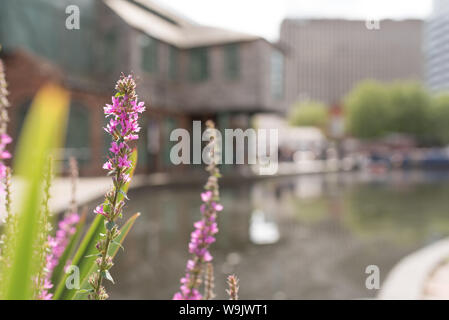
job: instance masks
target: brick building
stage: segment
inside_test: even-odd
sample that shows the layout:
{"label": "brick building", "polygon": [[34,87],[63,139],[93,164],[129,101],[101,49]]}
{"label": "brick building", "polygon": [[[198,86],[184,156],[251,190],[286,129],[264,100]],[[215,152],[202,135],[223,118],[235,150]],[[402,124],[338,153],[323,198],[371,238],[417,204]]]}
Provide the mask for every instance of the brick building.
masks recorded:
{"label": "brick building", "polygon": [[[170,147],[169,134],[174,127],[190,128],[192,120],[211,118],[216,120],[220,128],[247,127],[253,114],[260,112],[284,112],[284,56],[280,49],[264,39],[256,36],[199,25],[148,0],[3,0],[0,15],[0,41],[4,49],[2,56],[5,61],[11,94],[11,134],[16,137],[31,100],[38,88],[50,79],[62,83],[72,94],[71,107],[65,152],[65,158],[73,154],[80,160],[82,174],[99,174],[108,146],[108,140],[102,129],[104,122],[101,106],[109,102],[114,84],[121,72],[132,72],[138,80],[138,94],[150,107],[142,124],[143,130],[139,144],[139,170],[148,172],[183,169],[173,167],[169,160]],[[75,4],[80,10],[80,30],[70,30],[65,27],[67,16],[66,7]]]}
{"label": "brick building", "polygon": [[288,106],[297,101],[309,99],[321,101],[330,105],[339,104],[347,93],[359,82],[368,79],[373,79],[387,82],[397,80],[423,80],[423,67],[424,58],[422,50],[423,28],[423,22],[419,20],[380,20],[378,26],[361,20],[319,19],[285,19],[281,25],[280,42],[286,49],[286,102]]}

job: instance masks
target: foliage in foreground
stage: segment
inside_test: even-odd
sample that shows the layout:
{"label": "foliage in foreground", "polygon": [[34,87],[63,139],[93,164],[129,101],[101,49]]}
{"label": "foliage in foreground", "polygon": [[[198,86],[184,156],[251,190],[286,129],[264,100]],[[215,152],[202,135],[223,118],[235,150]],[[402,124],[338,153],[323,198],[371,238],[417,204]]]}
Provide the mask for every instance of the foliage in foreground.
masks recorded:
{"label": "foliage in foreground", "polygon": [[15,173],[24,180],[24,187],[22,200],[18,213],[8,212],[8,220],[13,224],[4,226],[7,231],[2,250],[1,278],[3,282],[1,293],[1,297],[5,299],[31,299],[40,297],[42,285],[40,280],[44,278],[42,267],[46,258],[46,242],[49,234],[47,205],[48,201],[43,194],[43,188],[44,174],[50,153],[59,146],[64,135],[68,104],[68,94],[60,88],[51,85],[42,89],[34,101],[30,113],[25,122],[23,131],[19,141],[14,165]]}
{"label": "foliage in foreground", "polygon": [[[49,206],[52,171],[52,163],[51,158],[62,144],[65,133],[69,102],[68,92],[57,86],[48,85],[40,90],[33,103],[24,125],[18,144],[14,165],[14,173],[23,180],[23,197],[17,213],[11,211],[10,169],[2,161],[10,155],[3,149],[10,140],[9,136],[1,135],[2,157],[0,163],[1,182],[5,189],[6,196],[3,232],[0,245],[0,298],[25,300],[32,299],[83,299],[87,298],[100,299],[107,297],[101,284],[103,278],[112,280],[109,271],[113,259],[139,214],[132,216],[120,229],[114,221],[121,215],[127,190],[136,164],[137,152],[128,146],[127,141],[136,140],[139,129],[137,113],[144,112],[144,105],[136,103],[135,84],[131,76],[121,78],[117,85],[118,94],[113,98],[113,104],[105,106],[105,114],[112,118],[106,130],[112,135],[111,157],[107,163],[113,167],[104,166],[113,176],[113,189],[108,193],[99,213],[83,237],[86,214],[79,215],[74,196],[69,210],[53,231],[53,218]],[[7,114],[4,109],[8,106],[6,85],[3,75],[0,71],[0,108],[0,129],[6,131]],[[76,180],[76,165],[72,163],[72,177]],[[93,276],[96,280],[93,287],[89,286],[89,281]]]}

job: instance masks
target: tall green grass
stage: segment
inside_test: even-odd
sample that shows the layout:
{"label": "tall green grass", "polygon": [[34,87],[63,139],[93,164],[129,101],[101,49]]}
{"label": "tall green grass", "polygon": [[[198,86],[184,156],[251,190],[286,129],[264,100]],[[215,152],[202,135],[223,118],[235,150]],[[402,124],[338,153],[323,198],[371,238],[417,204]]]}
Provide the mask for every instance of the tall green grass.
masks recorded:
{"label": "tall green grass", "polygon": [[9,261],[10,266],[1,272],[8,273],[1,276],[4,281],[3,299],[17,299],[24,300],[33,298],[33,292],[34,282],[32,278],[37,272],[40,264],[35,251],[38,244],[39,222],[41,211],[42,185],[46,164],[51,153],[61,146],[65,133],[69,102],[69,96],[67,92],[55,85],[48,85],[42,89],[35,98],[28,116],[25,121],[18,145],[13,169],[16,175],[24,180],[23,196],[19,206],[20,210],[17,217],[17,229],[14,237],[5,239],[12,242],[9,246],[12,249],[7,252],[9,256],[4,258]]}
{"label": "tall green grass", "polygon": [[[65,138],[69,104],[69,94],[63,89],[54,85],[47,85],[39,91],[26,118],[19,140],[13,168],[15,174],[22,179],[24,188],[21,193],[19,209],[15,221],[17,221],[13,236],[7,236],[5,242],[8,250],[1,253],[7,263],[2,265],[0,277],[3,281],[0,285],[0,299],[29,300],[35,298],[36,282],[34,278],[40,271],[42,265],[37,250],[39,243],[39,234],[46,231],[39,229],[41,225],[43,185],[45,170],[49,156],[57,157],[56,150],[60,150]],[[103,216],[97,216],[88,230],[84,232],[86,217],[84,213],[79,224],[59,262],[52,277],[54,288],[54,299],[86,299],[86,292],[88,276],[96,269],[95,258],[90,256],[95,251],[95,245],[100,235],[105,229]],[[68,261],[80,269],[80,290],[67,288],[66,283],[68,276],[63,270]],[[114,257],[139,214],[134,214],[123,226],[120,235],[110,248],[110,255]],[[132,176],[137,160],[137,152],[135,149],[132,155],[133,165],[129,172]],[[125,196],[129,185],[128,183],[121,191],[120,197]]]}

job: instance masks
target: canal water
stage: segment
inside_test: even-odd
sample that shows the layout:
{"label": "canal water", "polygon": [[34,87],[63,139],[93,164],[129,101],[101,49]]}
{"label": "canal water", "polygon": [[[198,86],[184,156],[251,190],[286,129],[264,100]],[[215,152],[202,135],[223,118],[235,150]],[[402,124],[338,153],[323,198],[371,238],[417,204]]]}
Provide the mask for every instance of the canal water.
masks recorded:
{"label": "canal water", "polygon": [[[393,266],[405,255],[449,235],[449,172],[434,172],[413,171],[409,172],[392,172],[376,175],[361,172],[276,178],[253,182],[229,184],[222,186],[221,192],[224,211],[219,214],[219,235],[211,250],[214,256],[216,291],[217,298],[225,299],[225,280],[227,275],[234,273],[240,278],[240,298],[245,299],[353,299],[374,297],[379,291],[366,289],[366,266],[374,265],[379,267],[381,284]],[[178,288],[188,258],[187,247],[193,222],[199,218],[201,186],[190,187],[146,188],[129,191],[130,201],[126,208],[127,214],[142,212],[141,216],[125,242],[125,252],[120,251],[112,271],[117,284],[107,287],[112,299],[171,299]]]}

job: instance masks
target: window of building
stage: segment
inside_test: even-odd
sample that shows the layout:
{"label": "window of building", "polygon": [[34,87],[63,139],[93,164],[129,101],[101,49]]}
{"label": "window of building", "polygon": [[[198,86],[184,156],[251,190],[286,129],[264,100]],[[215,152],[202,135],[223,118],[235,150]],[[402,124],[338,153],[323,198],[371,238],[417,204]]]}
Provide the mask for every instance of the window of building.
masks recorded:
{"label": "window of building", "polygon": [[209,75],[209,69],[208,52],[207,48],[195,48],[190,51],[190,60],[189,69],[190,79],[193,81],[203,81],[207,79]]}
{"label": "window of building", "polygon": [[227,79],[235,79],[239,77],[240,73],[239,46],[236,44],[229,44],[231,45],[226,45],[224,48],[224,73]]}
{"label": "window of building", "polygon": [[147,123],[147,129],[146,131],[147,135],[146,139],[147,145],[147,152],[148,156],[147,161],[147,168],[151,171],[157,170],[158,166],[158,160],[161,149],[161,128],[160,124],[158,120],[154,118],[150,118]]}
{"label": "window of building", "polygon": [[142,56],[141,64],[144,71],[151,73],[156,73],[158,70],[158,44],[157,40],[142,34],[141,40]]}
{"label": "window of building", "polygon": [[137,147],[138,151],[137,155],[138,157],[137,162],[137,166],[143,168],[147,167],[148,156],[147,149],[147,131],[146,133],[147,127],[147,119],[146,117],[142,117],[139,123],[141,127],[141,129],[137,143]]}
{"label": "window of building", "polygon": [[115,69],[118,57],[117,53],[118,53],[117,47],[118,39],[118,35],[116,30],[111,30],[105,35],[104,42],[103,63],[104,69],[106,72],[110,72]]}
{"label": "window of building", "polygon": [[81,165],[89,161],[91,157],[90,139],[90,114],[86,106],[77,101],[71,101],[66,137],[65,150],[65,155],[67,159],[71,156],[75,157]]}
{"label": "window of building", "polygon": [[272,97],[278,99],[282,99],[284,92],[284,57],[282,53],[278,50],[274,50],[271,55],[271,76],[270,74],[271,80],[271,89]]}
{"label": "window of building", "polygon": [[169,76],[171,80],[176,80],[178,73],[178,49],[172,46],[170,46],[169,49]]}

